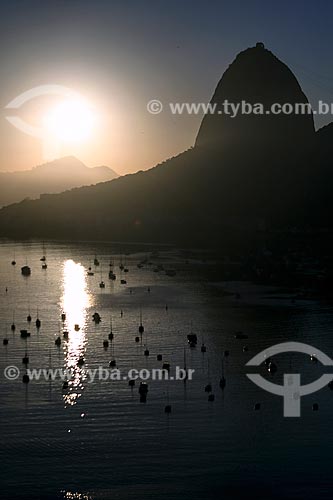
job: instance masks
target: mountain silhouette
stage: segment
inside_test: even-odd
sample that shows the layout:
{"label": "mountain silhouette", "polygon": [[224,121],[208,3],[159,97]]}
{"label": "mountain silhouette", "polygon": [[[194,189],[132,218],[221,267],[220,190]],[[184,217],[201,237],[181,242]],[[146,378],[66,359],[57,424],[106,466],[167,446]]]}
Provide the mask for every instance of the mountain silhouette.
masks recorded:
{"label": "mountain silhouette", "polygon": [[[60,194],[43,196],[40,200],[22,202],[0,210],[0,235],[11,237],[65,238],[83,240],[112,240],[138,242],[160,242],[202,246],[215,245],[245,250],[254,244],[266,228],[279,230],[304,223],[305,214],[313,207],[320,211],[317,194],[325,182],[316,161],[317,152],[324,140],[325,131],[315,132],[312,113],[305,115],[238,115],[234,118],[222,114],[206,115],[203,119],[193,148],[150,169],[93,186],[74,189]],[[242,101],[263,103],[267,107],[274,103],[308,103],[292,71],[260,43],[239,54],[223,75],[212,98],[212,103],[220,104],[226,99],[238,103]]]}
{"label": "mountain silhouette", "polygon": [[223,113],[207,114],[202,121],[196,141],[195,146],[210,149],[214,148],[224,153],[239,147],[240,142],[246,148],[281,146],[281,143],[295,147],[304,145],[305,141],[313,139],[315,132],[312,113],[308,115],[294,114],[274,114],[270,113],[263,116],[254,114],[239,114],[234,117],[224,113],[221,104],[227,101],[236,105],[241,105],[242,101],[254,105],[258,103],[263,105],[265,112],[270,112],[273,104],[277,103],[282,104],[287,103],[293,105],[300,103],[309,104],[297,80],[289,68],[261,43],[257,43],[255,47],[249,48],[239,54],[223,75],[210,102],[217,107]]}
{"label": "mountain silhouette", "polygon": [[23,200],[25,198],[37,198],[40,194],[49,193],[58,193],[71,188],[94,184],[113,179],[119,176],[113,170],[108,167],[104,166],[89,168],[80,161],[74,157],[65,157],[36,167],[30,170],[14,172],[0,172],[0,206]]}

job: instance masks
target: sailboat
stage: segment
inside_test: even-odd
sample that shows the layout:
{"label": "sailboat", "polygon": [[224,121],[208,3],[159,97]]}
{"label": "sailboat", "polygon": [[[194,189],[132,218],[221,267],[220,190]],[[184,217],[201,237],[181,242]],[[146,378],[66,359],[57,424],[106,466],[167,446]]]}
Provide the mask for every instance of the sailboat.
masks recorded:
{"label": "sailboat", "polygon": [[114,337],[112,326],[112,316],[110,316],[110,332],[108,336],[109,339],[112,343],[112,341]]}
{"label": "sailboat", "polygon": [[114,341],[111,346],[111,352],[112,356],[110,362],[109,361],[109,365],[111,368],[115,368],[116,367],[115,350]]}
{"label": "sailboat", "polygon": [[208,382],[205,387],[205,392],[210,393],[212,392],[212,385],[210,379],[210,371],[209,358],[208,361],[208,367],[207,372],[208,378]]}
{"label": "sailboat", "polygon": [[185,373],[184,382],[185,384],[188,378],[188,375],[186,361],[186,350],[184,346],[184,369]]}
{"label": "sailboat", "polygon": [[166,414],[170,414],[172,410],[172,407],[169,401],[169,386],[167,386],[167,403],[164,409],[164,411]]}
{"label": "sailboat", "polygon": [[120,265],[121,273],[121,278],[120,283],[123,284],[127,284],[127,283],[126,279],[122,278],[122,274],[124,267],[121,267]]}
{"label": "sailboat", "polygon": [[43,241],[43,254],[41,258],[40,259],[41,262],[45,262],[46,260],[46,258],[45,245]]}
{"label": "sailboat", "polygon": [[100,280],[99,286],[101,289],[105,288],[105,282],[103,280],[103,272],[101,267],[101,282]]}
{"label": "sailboat", "polygon": [[139,328],[138,328],[141,338],[144,332],[144,327],[142,321],[142,311],[140,308],[140,321]]}
{"label": "sailboat", "polygon": [[14,332],[16,330],[15,319],[15,309],[13,312],[13,321],[11,326],[11,330]]}
{"label": "sailboat", "polygon": [[93,272],[91,267],[89,267],[88,270],[87,275],[90,276],[94,276],[94,272]]}
{"label": "sailboat", "polygon": [[39,319],[38,308],[37,310],[37,318],[35,323],[37,328],[38,329],[39,329],[41,325],[41,320]]}
{"label": "sailboat", "polygon": [[27,318],[26,318],[28,323],[30,323],[32,320],[30,308],[30,302],[29,300],[29,305]]}
{"label": "sailboat", "polygon": [[221,376],[220,380],[219,385],[223,391],[226,385],[226,379],[224,375],[224,361],[222,357],[221,366],[222,370],[221,371]]}
{"label": "sailboat", "polygon": [[108,272],[109,279],[114,280],[116,280],[116,276],[113,270],[113,263],[111,260],[109,266],[110,267],[109,274]]}

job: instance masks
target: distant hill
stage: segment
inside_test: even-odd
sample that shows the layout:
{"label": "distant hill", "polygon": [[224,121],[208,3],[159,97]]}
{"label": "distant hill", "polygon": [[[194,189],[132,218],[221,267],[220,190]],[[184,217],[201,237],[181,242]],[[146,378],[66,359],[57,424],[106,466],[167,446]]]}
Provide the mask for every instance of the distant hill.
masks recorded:
{"label": "distant hill", "polygon": [[[140,242],[162,242],[201,246],[216,245],[229,246],[245,252],[255,238],[263,238],[263,229],[271,228],[278,233],[283,228],[306,225],[311,219],[317,224],[324,209],[320,204],[320,192],[328,193],[325,176],[321,174],[327,170],[327,155],[319,159],[318,153],[324,142],[330,144],[326,134],[315,132],[312,113],[305,115],[237,115],[234,119],[222,114],[206,115],[203,119],[194,147],[147,171],[125,176],[111,181],[54,195],[47,195],[36,201],[26,201],[0,210],[0,236],[24,237],[135,241]],[[262,102],[266,107],[276,103],[306,103],[307,99],[291,70],[260,43],[238,55],[221,78],[211,102],[220,103],[227,98],[230,102]]]}
{"label": "distant hill", "polygon": [[51,193],[58,193],[72,188],[77,187],[95,184],[100,182],[112,180],[118,176],[111,168],[104,166],[89,168],[80,161],[74,157],[65,157],[60,159],[41,165],[29,170],[14,172],[0,172],[0,206],[7,205],[28,198],[37,198],[40,194]]}

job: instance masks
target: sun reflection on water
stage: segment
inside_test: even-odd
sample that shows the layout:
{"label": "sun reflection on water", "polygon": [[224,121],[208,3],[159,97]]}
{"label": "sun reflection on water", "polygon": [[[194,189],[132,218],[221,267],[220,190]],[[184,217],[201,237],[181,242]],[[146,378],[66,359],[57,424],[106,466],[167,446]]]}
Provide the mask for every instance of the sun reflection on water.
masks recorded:
{"label": "sun reflection on water", "polygon": [[63,284],[62,309],[66,316],[66,320],[64,324],[64,330],[68,332],[68,340],[64,343],[65,363],[65,369],[71,371],[72,377],[68,382],[68,392],[62,395],[66,404],[71,405],[76,404],[77,400],[81,395],[86,377],[84,367],[80,361],[84,357],[86,346],[86,325],[89,307],[91,298],[87,290],[86,275],[84,267],[80,263],[76,263],[72,260],[65,260],[63,268]]}

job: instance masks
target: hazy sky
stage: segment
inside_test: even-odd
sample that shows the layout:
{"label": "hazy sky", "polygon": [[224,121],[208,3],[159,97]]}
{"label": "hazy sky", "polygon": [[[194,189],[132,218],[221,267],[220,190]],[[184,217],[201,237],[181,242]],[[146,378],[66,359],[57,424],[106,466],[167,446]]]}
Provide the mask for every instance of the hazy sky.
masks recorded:
{"label": "hazy sky", "polygon": [[[333,5],[331,1],[283,1],[147,0],[2,0],[0,4],[0,55],[1,67],[0,170],[26,169],[43,162],[41,142],[18,131],[5,120],[7,112],[4,108],[14,97],[31,88],[47,84],[65,85],[81,93],[93,103],[99,115],[99,125],[91,139],[62,153],[73,153],[90,166],[106,164],[123,173],[149,168],[158,162],[186,149],[193,144],[202,117],[172,116],[168,111],[154,117],[146,111],[146,103],[154,97],[164,102],[175,101],[208,101],[219,79],[238,52],[261,41],[294,71],[310,101],[314,103],[320,99],[329,102],[333,101],[333,69],[332,62],[333,32],[332,27]],[[34,117],[33,105],[40,111],[48,106],[44,98],[37,98],[21,112]],[[317,127],[328,122],[330,117],[317,120]]]}

